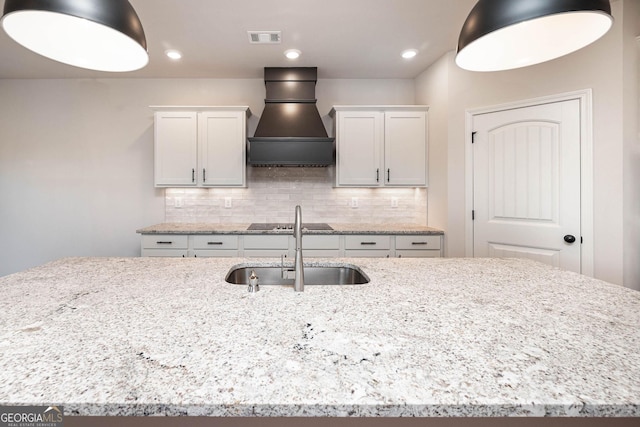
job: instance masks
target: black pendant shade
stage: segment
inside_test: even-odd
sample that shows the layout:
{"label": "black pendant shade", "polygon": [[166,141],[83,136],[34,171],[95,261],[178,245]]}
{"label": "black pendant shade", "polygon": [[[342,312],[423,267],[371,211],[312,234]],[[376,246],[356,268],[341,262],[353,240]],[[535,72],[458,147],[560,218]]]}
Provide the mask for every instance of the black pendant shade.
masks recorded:
{"label": "black pendant shade", "polygon": [[147,45],[143,27],[134,9],[127,0],[5,0],[2,21],[2,26],[9,36],[28,49],[54,60],[87,69],[116,72],[131,71],[144,67],[148,61]]}
{"label": "black pendant shade", "polygon": [[463,26],[459,37],[456,63],[462,68],[474,71],[493,71],[517,68],[544,62],[575,51],[593,42],[604,35],[610,28],[613,22],[609,0],[479,0],[468,16]]}

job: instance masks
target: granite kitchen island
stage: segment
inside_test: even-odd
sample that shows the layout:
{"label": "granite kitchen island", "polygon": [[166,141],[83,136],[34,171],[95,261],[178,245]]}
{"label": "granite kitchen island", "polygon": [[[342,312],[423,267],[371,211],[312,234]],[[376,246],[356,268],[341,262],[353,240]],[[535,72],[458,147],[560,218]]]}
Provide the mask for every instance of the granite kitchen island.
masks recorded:
{"label": "granite kitchen island", "polygon": [[371,279],[369,284],[346,286],[307,286],[302,294],[289,287],[262,286],[260,292],[250,295],[245,286],[228,284],[223,278],[232,266],[244,263],[272,265],[273,259],[68,258],[0,279],[0,324],[0,405],[63,404],[66,415],[133,416],[151,415],[233,417],[490,417],[515,416],[640,417],[640,293],[526,260],[506,259],[315,259],[311,263],[346,263],[358,265]]}

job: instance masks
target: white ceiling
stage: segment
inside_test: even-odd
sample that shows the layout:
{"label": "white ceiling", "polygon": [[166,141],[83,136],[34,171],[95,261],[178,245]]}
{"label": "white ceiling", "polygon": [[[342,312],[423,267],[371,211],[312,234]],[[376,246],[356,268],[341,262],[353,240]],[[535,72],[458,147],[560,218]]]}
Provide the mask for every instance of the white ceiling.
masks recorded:
{"label": "white ceiling", "polygon": [[[414,78],[446,52],[455,49],[460,28],[476,0],[130,0],[141,20],[146,33],[151,62],[144,69],[129,73],[114,74],[84,70],[54,62],[22,48],[0,30],[0,78],[87,78],[114,77],[149,78],[262,78],[264,66],[318,66],[320,78]],[[248,30],[282,30],[282,43],[274,45],[255,45],[248,43]],[[181,50],[184,56],[180,62],[171,61],[163,53],[169,48]],[[302,57],[295,61],[287,60],[282,53],[289,48],[302,50]],[[400,52],[410,48],[419,50],[418,56],[411,60],[401,59]]]}

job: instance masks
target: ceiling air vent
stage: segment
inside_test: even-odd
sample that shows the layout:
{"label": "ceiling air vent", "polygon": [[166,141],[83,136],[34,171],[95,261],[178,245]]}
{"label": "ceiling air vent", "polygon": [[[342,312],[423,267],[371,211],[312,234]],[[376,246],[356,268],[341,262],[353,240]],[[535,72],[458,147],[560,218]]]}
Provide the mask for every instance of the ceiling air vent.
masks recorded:
{"label": "ceiling air vent", "polygon": [[249,38],[249,42],[253,44],[277,44],[281,43],[281,31],[248,31]]}

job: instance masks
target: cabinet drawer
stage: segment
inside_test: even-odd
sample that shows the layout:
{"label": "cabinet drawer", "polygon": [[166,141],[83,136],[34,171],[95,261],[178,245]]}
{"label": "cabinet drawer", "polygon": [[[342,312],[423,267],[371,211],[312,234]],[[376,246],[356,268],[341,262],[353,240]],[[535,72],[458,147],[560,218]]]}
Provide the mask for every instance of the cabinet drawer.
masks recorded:
{"label": "cabinet drawer", "polygon": [[386,250],[390,249],[390,243],[391,237],[387,235],[354,235],[350,236],[346,236],[345,243],[345,250]]}
{"label": "cabinet drawer", "polygon": [[434,250],[396,250],[396,257],[403,258],[436,258],[441,257],[441,253],[439,249]]}
{"label": "cabinet drawer", "polygon": [[302,239],[302,245],[303,249],[316,250],[335,250],[339,249],[340,245],[340,241],[339,236],[335,235],[326,236],[312,235],[304,235]]}
{"label": "cabinet drawer", "polygon": [[143,248],[141,252],[141,257],[181,257],[183,258],[188,257],[188,251],[185,249],[145,249]]}
{"label": "cabinet drawer", "polygon": [[340,253],[338,249],[334,250],[309,249],[305,249],[303,254],[305,260],[309,258],[335,258],[340,257]]}
{"label": "cabinet drawer", "polygon": [[280,259],[281,255],[288,255],[288,253],[284,250],[257,249],[250,249],[244,251],[244,257],[249,258],[261,257],[262,258],[276,258]]}
{"label": "cabinet drawer", "polygon": [[238,257],[239,255],[238,250],[215,250],[202,249],[193,251],[193,256],[197,258],[204,258],[225,257]]}
{"label": "cabinet drawer", "polygon": [[345,257],[350,258],[390,258],[390,250],[345,250]]}
{"label": "cabinet drawer", "polygon": [[401,250],[439,250],[440,248],[441,236],[411,235],[402,235],[400,236],[396,236],[396,249]]}
{"label": "cabinet drawer", "polygon": [[149,249],[188,249],[188,235],[142,235],[142,248]]}
{"label": "cabinet drawer", "polygon": [[244,235],[244,249],[267,249],[288,250],[289,244],[289,235],[276,235],[272,236],[256,235]]}
{"label": "cabinet drawer", "polygon": [[238,249],[238,235],[195,235],[193,238],[193,245],[194,249],[219,250],[233,250]]}

